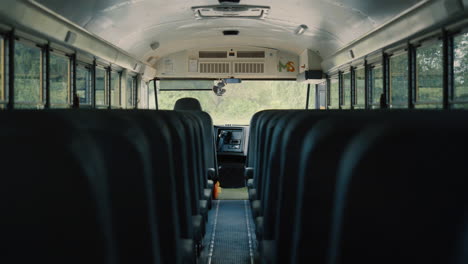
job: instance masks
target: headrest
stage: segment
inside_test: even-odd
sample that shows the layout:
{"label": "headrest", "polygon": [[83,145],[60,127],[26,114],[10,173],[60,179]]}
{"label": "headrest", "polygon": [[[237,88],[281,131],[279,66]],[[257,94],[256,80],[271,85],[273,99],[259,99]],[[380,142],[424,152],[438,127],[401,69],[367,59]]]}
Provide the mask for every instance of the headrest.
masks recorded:
{"label": "headrest", "polygon": [[185,111],[202,111],[202,109],[200,104],[198,100],[194,98],[182,98],[178,100],[177,100],[174,107],[174,110]]}

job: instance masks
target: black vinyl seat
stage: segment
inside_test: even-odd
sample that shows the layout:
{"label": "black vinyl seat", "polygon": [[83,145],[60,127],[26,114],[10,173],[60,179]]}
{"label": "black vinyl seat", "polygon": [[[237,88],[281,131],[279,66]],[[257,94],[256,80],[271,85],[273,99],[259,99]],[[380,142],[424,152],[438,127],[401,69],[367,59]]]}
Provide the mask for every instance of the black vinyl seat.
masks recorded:
{"label": "black vinyl seat", "polygon": [[[2,256],[5,263],[22,263],[40,260],[49,263],[83,263],[87,262],[112,263],[196,263],[195,242],[199,247],[205,231],[205,223],[200,213],[192,214],[191,200],[200,201],[190,196],[187,165],[177,163],[191,160],[187,145],[194,146],[183,131],[184,123],[193,129],[197,126],[187,122],[187,117],[177,112],[132,111],[55,110],[36,112],[5,112],[0,114],[0,119],[6,128],[1,131],[4,167],[16,171],[17,179],[36,184],[24,189],[25,193],[18,189],[18,184],[12,181],[2,184],[5,203],[4,212],[10,212],[9,216],[3,218],[2,244],[9,245]],[[19,250],[25,249],[32,254],[20,254]],[[10,193],[22,194],[22,199]],[[11,228],[16,220],[18,228]],[[33,166],[20,166],[24,162]],[[32,195],[39,195],[40,199],[34,199]],[[45,126],[38,131],[34,128]]]}
{"label": "black vinyl seat", "polygon": [[257,129],[259,121],[259,117],[264,113],[261,111],[256,113],[255,113],[251,119],[250,123],[249,132],[250,130],[249,137],[249,141],[247,155],[246,159],[244,175],[246,179],[248,189],[255,188],[254,171],[255,161],[257,152],[256,149],[258,140],[257,135]]}
{"label": "black vinyl seat", "polygon": [[[138,110],[140,111],[117,111],[118,115],[124,117],[127,121],[131,121],[137,123],[147,138],[147,145],[150,150],[150,162],[152,166],[152,174],[153,190],[154,196],[157,201],[157,215],[159,226],[162,230],[158,231],[162,241],[172,248],[166,253],[162,253],[163,256],[168,256],[167,260],[170,262],[194,263],[196,258],[195,251],[195,240],[188,192],[183,183],[179,184],[174,174],[174,155],[172,149],[172,136],[169,129],[169,125],[166,121],[164,112]],[[170,254],[175,251],[176,256]]]}
{"label": "black vinyl seat", "polygon": [[207,177],[208,169],[206,166],[206,156],[207,148],[205,140],[203,125],[202,121],[199,115],[195,112],[179,112],[184,116],[185,120],[189,125],[192,128],[193,138],[190,139],[194,147],[192,150],[192,156],[195,163],[195,170],[193,174],[196,180],[199,191],[201,204],[200,205],[203,213],[206,217],[206,220],[208,220],[208,211],[211,207],[212,193],[212,183],[210,188],[208,188],[208,181]]}
{"label": "black vinyl seat", "polygon": [[[282,114],[278,122],[274,126],[275,128],[271,136],[272,141],[265,173],[266,181],[264,193],[263,212],[262,216],[257,218],[258,232],[259,237],[263,239],[260,243],[260,252],[262,259],[268,263],[280,263],[277,258],[286,251],[289,244],[286,240],[279,240],[283,233],[294,224],[293,219],[291,216],[297,204],[295,197],[288,197],[295,194],[298,183],[297,178],[297,173],[299,165],[300,153],[299,149],[303,146],[304,139],[307,132],[315,127],[315,124],[328,114],[322,111],[302,111],[300,112],[286,112]],[[282,242],[286,244],[281,246]]]}
{"label": "black vinyl seat", "polygon": [[[0,206],[2,213],[0,220],[0,263],[31,263],[35,262],[48,263],[118,263],[111,224],[110,202],[106,179],[107,173],[104,166],[103,156],[97,147],[97,143],[89,134],[75,129],[67,122],[46,112],[30,111],[17,111],[13,112],[0,112],[0,121],[2,128],[0,132],[0,164],[2,168],[2,181],[0,185]],[[156,259],[154,263],[160,263]]]}
{"label": "black vinyl seat", "polygon": [[213,189],[214,180],[217,180],[218,176],[218,169],[216,148],[215,141],[214,131],[214,127],[212,119],[210,115],[205,112],[199,111],[194,113],[200,120],[202,124],[203,144],[205,156],[204,161],[205,159],[205,169],[204,173],[205,179],[205,186],[211,190]]}
{"label": "black vinyl seat", "polygon": [[468,201],[466,172],[468,168],[466,157],[459,151],[468,149],[467,113],[426,111],[426,113],[368,128],[355,138],[345,152],[340,164],[336,187],[330,247],[327,263],[394,263],[403,261],[407,263],[460,263],[456,260],[461,247],[466,252],[466,239],[462,239],[467,226],[466,212]]}
{"label": "black vinyl seat", "polygon": [[[277,186],[272,186],[269,182],[271,178],[269,174],[272,170],[276,173],[273,168],[271,171],[269,165],[275,166],[279,164],[270,161],[272,149],[276,147],[275,144],[276,144],[274,136],[275,130],[280,136],[285,127],[291,119],[301,112],[296,110],[271,110],[265,112],[263,116],[259,118],[260,122],[258,126],[257,133],[258,140],[256,150],[257,148],[258,153],[255,158],[254,181],[254,187],[249,190],[249,195],[252,202],[251,204],[254,217],[258,217],[263,215],[265,197],[270,188],[277,188]],[[257,227],[261,225],[258,224]]]}
{"label": "black vinyl seat", "polygon": [[[104,165],[109,174],[107,180],[111,203],[112,224],[119,260],[123,263],[131,263],[135,261],[142,263],[152,263],[156,257],[161,256],[163,263],[171,262],[182,263],[174,260],[173,256],[178,254],[178,246],[174,240],[177,236],[176,225],[167,228],[167,224],[177,222],[177,218],[169,213],[169,209],[161,210],[157,208],[162,207],[172,208],[167,200],[172,203],[172,199],[162,199],[170,194],[155,196],[162,191],[157,191],[152,187],[157,185],[154,179],[165,179],[161,177],[152,177],[153,172],[151,154],[147,138],[136,122],[124,118],[115,112],[92,110],[84,110],[74,111],[60,110],[53,113],[72,123],[76,129],[90,134],[94,138],[104,157]],[[165,242],[160,244],[161,251],[155,249],[155,243],[159,244],[157,240],[158,236]]]}
{"label": "black vinyl seat", "polygon": [[[468,238],[468,202],[466,173],[468,164],[461,152],[468,148],[468,114],[463,111],[352,111],[298,111],[270,110],[256,114],[253,139],[246,168],[252,168],[252,207],[255,213],[261,263],[395,263],[403,261],[414,263],[465,263]],[[93,262],[110,264],[125,263],[197,263],[195,251],[200,249],[206,231],[208,204],[204,190],[208,188],[207,173],[212,155],[207,127],[212,125],[207,113],[192,111],[139,111],[49,110],[0,112],[0,164],[3,168],[0,198],[3,215],[0,221],[0,261],[6,263],[23,263],[35,261],[50,263],[80,263]]]}
{"label": "black vinyl seat", "polygon": [[[431,253],[419,258],[429,263],[460,263],[466,256],[461,249],[467,246],[465,234],[467,229],[465,211],[468,198],[463,192],[467,183],[461,175],[468,169],[457,149],[465,149],[468,142],[465,136],[468,128],[464,121],[468,116],[462,112],[405,111],[298,111],[294,115],[282,113],[260,114],[257,120],[261,127],[256,129],[260,134],[256,156],[261,158],[255,164],[254,174],[260,178],[261,215],[256,222],[259,234],[260,263],[350,263],[354,262],[375,263],[395,263],[402,259],[410,259],[412,263],[420,263],[417,256],[424,254],[424,248],[431,248]],[[377,127],[378,132],[361,135],[365,128],[386,122],[385,128]],[[346,175],[347,183],[356,177],[360,180],[354,189],[352,184],[340,182],[342,175]],[[378,148],[369,143],[374,137],[381,139]],[[368,147],[373,149],[364,158],[359,156]],[[445,196],[440,199],[431,193],[434,189]],[[407,235],[410,242],[397,243]],[[432,178],[429,185],[423,181],[425,177]],[[433,239],[429,227],[436,228]],[[420,167],[425,165],[424,159],[431,164],[425,168]],[[454,184],[463,186],[451,190]],[[437,181],[444,181],[439,189]],[[429,203],[418,208],[425,200]],[[406,152],[408,146],[415,151]],[[405,154],[400,154],[399,150],[406,150]],[[428,212],[431,206],[436,212]],[[450,168],[452,161],[457,164]],[[437,143],[431,145],[434,139]],[[437,239],[445,242],[433,241]]]}
{"label": "black vinyl seat", "polygon": [[[274,113],[274,115],[265,126],[266,134],[265,139],[263,161],[259,169],[262,185],[257,188],[261,191],[259,196],[259,200],[253,201],[252,206],[254,216],[256,216],[256,229],[258,238],[263,239],[272,240],[272,231],[265,231],[265,221],[266,222],[275,221],[272,218],[273,212],[279,209],[274,205],[278,202],[277,197],[277,193],[280,187],[280,179],[279,175],[281,167],[280,160],[281,154],[283,151],[281,144],[284,132],[290,126],[292,121],[300,119],[301,113],[288,111],[279,111]],[[271,225],[266,224],[266,226],[271,229]]]}
{"label": "black vinyl seat", "polygon": [[200,146],[203,150],[197,154],[202,156],[204,164],[203,165],[201,186],[203,186],[202,192],[204,199],[208,201],[209,208],[211,208],[212,192],[214,185],[213,180],[216,180],[218,175],[218,169],[214,135],[212,118],[207,113],[203,112],[200,104],[198,100],[194,98],[181,98],[175,103],[174,110],[177,111],[188,111],[197,117],[194,117],[200,125],[199,132],[201,135],[202,145]]}
{"label": "black vinyl seat", "polygon": [[200,199],[197,190],[194,186],[195,177],[193,177],[194,170],[193,157],[191,150],[187,146],[191,143],[188,125],[184,123],[185,118],[182,117],[180,112],[172,111],[157,111],[157,113],[163,117],[168,126],[172,141],[172,150],[174,170],[174,176],[176,181],[178,197],[178,207],[183,207],[185,203],[190,203],[189,207],[191,216],[191,221],[193,229],[195,241],[200,246],[206,231],[206,223],[200,209]]}
{"label": "black vinyl seat", "polygon": [[[197,239],[195,235],[195,228],[192,219],[191,210],[190,195],[187,184],[183,184],[189,179],[179,178],[184,176],[182,175],[175,176],[176,172],[175,161],[177,157],[173,148],[176,136],[172,134],[169,128],[170,124],[167,121],[167,112],[155,111],[139,111],[129,113],[129,118],[133,118],[140,123],[141,127],[144,128],[151,143],[151,149],[153,160],[153,165],[155,169],[154,175],[158,180],[157,186],[161,189],[167,189],[160,192],[161,194],[168,191],[174,193],[175,197],[166,193],[165,199],[174,199],[175,205],[168,200],[166,204],[177,207],[178,220],[180,229],[181,244],[184,249],[189,249],[186,256],[191,257],[191,252],[196,246]],[[162,182],[160,178],[166,178],[166,182]],[[161,170],[164,168],[170,169],[167,171]],[[197,230],[201,234],[199,226]]]}
{"label": "black vinyl seat", "polygon": [[193,115],[189,112],[175,112],[182,123],[183,128],[184,126],[185,138],[185,142],[183,146],[186,150],[187,167],[189,175],[190,190],[192,193],[191,197],[195,197],[198,204],[199,212],[203,217],[205,222],[208,220],[208,200],[205,199],[203,191],[203,188],[200,183],[202,177],[201,172],[202,168],[201,159],[203,156],[201,152],[199,152],[200,146],[200,136],[198,127]]}
{"label": "black vinyl seat", "polygon": [[249,189],[249,198],[253,204],[251,205],[257,204],[253,209],[254,218],[259,215],[259,211],[254,208],[261,208],[261,202],[263,194],[263,190],[265,183],[265,179],[264,174],[267,152],[264,150],[269,147],[267,138],[269,135],[267,128],[268,124],[276,122],[278,117],[277,114],[281,112],[273,110],[261,112],[261,116],[259,116],[259,121],[257,129],[254,133],[256,133],[256,137],[258,140],[254,143],[257,147],[254,147],[256,154],[254,158],[253,157],[254,167],[253,174],[254,184],[253,188]]}
{"label": "black vinyl seat", "polygon": [[275,238],[278,242],[275,247],[283,249],[272,257],[279,263],[283,262],[298,263],[307,263],[311,262],[325,263],[328,249],[336,176],[341,158],[344,150],[353,137],[365,127],[370,118],[344,113],[335,112],[332,117],[328,117],[318,122],[313,128],[306,131],[302,145],[297,151],[299,158],[295,175],[287,175],[298,179],[287,179],[295,182],[294,190],[283,192],[280,199],[285,203],[293,201],[294,207],[282,207],[281,213],[277,214],[278,232]]}

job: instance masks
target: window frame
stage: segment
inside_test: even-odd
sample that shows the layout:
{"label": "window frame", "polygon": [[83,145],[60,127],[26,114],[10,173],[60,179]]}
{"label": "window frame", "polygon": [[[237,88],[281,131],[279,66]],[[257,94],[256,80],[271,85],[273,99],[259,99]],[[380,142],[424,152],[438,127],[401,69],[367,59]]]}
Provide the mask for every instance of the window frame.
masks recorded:
{"label": "window frame", "polygon": [[[157,92],[155,88],[157,87],[156,84],[156,79],[153,79],[149,81],[148,88],[148,109],[153,110],[157,110]],[[150,105],[150,103],[152,100],[154,104],[154,108],[153,109]],[[151,92],[152,90],[154,94],[153,95],[151,99]]]}
{"label": "window frame", "polygon": [[[94,108],[99,109],[108,109],[109,107],[109,80],[109,68],[104,65],[100,64],[95,64],[94,69],[95,67],[94,73],[95,71],[94,78],[94,84],[95,82],[94,89],[94,93],[93,91],[94,97]],[[96,94],[98,90],[97,87],[97,71],[99,70],[103,70],[104,72],[104,103],[102,104],[97,104],[96,98],[97,98]]]}
{"label": "window frame", "polygon": [[[137,105],[136,104],[136,98],[135,98],[137,86],[137,75],[129,74],[127,74],[126,83],[126,96],[125,94],[126,101],[125,105],[126,109],[136,109]],[[127,97],[128,95],[128,91],[129,87],[128,86],[130,78],[132,84],[130,97],[131,97],[130,101],[131,103],[130,107],[128,106],[129,98]]]}
{"label": "window frame", "polygon": [[[446,37],[450,38],[449,39],[449,53],[451,52],[452,53],[448,56],[452,55],[451,67],[451,71],[447,74],[449,74],[449,78],[452,84],[451,89],[454,89],[448,91],[449,107],[452,108],[457,109],[457,106],[465,105],[464,109],[468,108],[468,98],[464,100],[457,99],[455,98],[457,90],[455,78],[456,78],[455,69],[455,40],[456,38],[466,34],[468,37],[468,28],[464,29],[453,33]],[[468,56],[468,54],[465,54],[465,56]]]}
{"label": "window frame", "polygon": [[[147,83],[142,80],[137,80],[138,84],[139,83],[138,87],[139,91],[137,93],[137,108],[140,109],[148,109],[148,103],[149,87],[149,83]],[[145,91],[146,89],[146,93]]]}
{"label": "window frame", "polygon": [[[405,48],[397,50],[388,55],[388,74],[389,72],[388,81],[389,83],[388,88],[388,92],[386,100],[387,98],[388,107],[392,109],[408,109],[410,108],[409,103],[409,98],[410,83],[408,77],[409,79],[410,72],[409,70],[410,68],[408,56],[408,50],[405,46]],[[406,93],[406,101],[403,103],[397,102],[399,103],[394,103],[393,100],[393,79],[392,75],[393,71],[392,66],[392,59],[393,59],[400,56],[406,58],[406,60],[407,70],[405,71],[406,77],[405,81],[407,82]]]}
{"label": "window frame", "polygon": [[[82,108],[92,108],[94,103],[93,81],[93,65],[85,62],[80,61],[76,61],[76,72],[78,76],[78,72],[79,68],[83,68],[87,70],[89,74],[89,80],[87,80],[88,84],[89,90],[87,91],[89,96],[89,103],[83,103],[79,102],[79,107]],[[78,91],[81,89],[78,89],[78,83],[77,76],[75,76],[76,82],[76,87],[74,88],[77,95],[78,95]]]}
{"label": "window frame", "polygon": [[[327,89],[329,92],[327,96],[328,100],[328,102],[327,109],[331,109],[335,110],[340,109],[341,95],[340,86],[340,80],[339,73],[336,73],[328,77],[328,80],[329,84],[327,88]],[[338,99],[335,106],[332,105],[332,90],[333,84],[335,81],[338,86],[337,93],[337,99]]]}
{"label": "window frame", "polygon": [[[112,109],[122,109],[122,81],[123,71],[118,69],[114,68],[111,67],[109,70],[109,76],[110,74],[109,83],[109,92],[110,102],[109,102],[111,110]],[[113,78],[112,78],[114,73],[116,73],[118,76],[118,83],[119,81],[118,88],[119,94],[118,101],[118,105],[114,105],[112,104],[113,94],[112,90],[113,82],[112,83]]]}
{"label": "window frame", "polygon": [[[328,93],[328,77],[326,80],[321,83],[315,85],[315,108],[313,109],[322,110],[326,110],[327,108],[328,96],[327,91]],[[322,108],[322,103],[321,105],[320,99],[322,98],[321,95],[320,95],[323,90],[325,91],[324,97],[325,95],[325,101],[324,108]],[[326,89],[320,89],[320,86],[322,86]]]}
{"label": "window frame", "polygon": [[[354,90],[352,98],[353,103],[352,108],[353,109],[366,109],[366,84],[367,80],[366,79],[367,75],[366,70],[366,65],[364,64],[360,65],[353,68],[354,76]],[[362,99],[365,101],[360,104],[358,102],[358,81],[357,74],[361,69],[364,73],[364,84],[363,82],[364,95]]]}
{"label": "window frame", "polygon": [[[73,101],[73,87],[72,89],[73,83],[73,78],[74,78],[72,70],[73,64],[73,60],[72,56],[69,55],[64,52],[58,51],[60,50],[51,49],[49,53],[49,55],[51,58],[52,55],[64,58],[66,58],[68,62],[67,77],[68,78],[67,83],[67,93],[68,95],[67,102],[62,104],[57,104],[52,102],[51,98],[48,99],[50,103],[49,107],[52,108],[57,108],[54,106],[58,106],[58,108],[68,108],[72,107]],[[46,73],[49,75],[49,86],[50,84],[50,72]],[[49,98],[50,96],[50,86],[49,88]],[[50,71],[50,67],[49,66],[49,71]]]}
{"label": "window frame", "polygon": [[[16,68],[15,66],[14,79],[12,80],[8,80],[14,83],[14,88],[13,103],[13,108],[19,108],[16,106],[32,106],[26,109],[44,109],[46,106],[46,93],[45,88],[46,90],[45,80],[46,82],[45,73],[46,75],[45,66],[45,47],[33,41],[15,36],[14,39],[14,51],[16,54],[16,48],[18,43],[23,45],[34,49],[38,49],[40,52],[39,56],[40,60],[39,66],[40,70],[39,75],[40,76],[39,81],[39,98],[38,102],[29,102],[17,101],[15,97],[17,92],[16,79]],[[15,62],[16,64],[16,56],[14,56]],[[20,107],[21,110],[24,107]]]}
{"label": "window frame", "polygon": [[[368,99],[369,103],[368,104],[370,109],[381,109],[380,96],[380,95],[375,94],[375,71],[379,69],[382,73],[382,93],[385,93],[384,82],[384,67],[382,63],[377,63],[369,65],[368,80],[368,87],[369,85],[368,92]],[[378,101],[374,102],[374,100],[376,97]]]}
{"label": "window frame", "polygon": [[[415,65],[416,69],[415,76],[415,80],[414,81],[415,85],[413,93],[413,97],[414,107],[418,109],[424,109],[423,106],[432,105],[436,106],[437,104],[441,110],[444,106],[444,77],[444,57],[443,52],[444,54],[444,49],[443,42],[440,37],[437,37],[421,42],[414,46],[415,48]],[[441,74],[441,89],[442,95],[441,93],[440,101],[423,101],[419,100],[419,69],[418,50],[422,48],[429,47],[436,44],[440,44],[441,52],[441,65],[442,69]]]}
{"label": "window frame", "polygon": [[[350,68],[349,70],[343,71],[342,71],[340,75],[341,77],[341,98],[340,109],[343,110],[352,110],[352,99],[353,101],[352,94],[353,94],[352,91],[353,86],[352,83],[353,80],[352,75],[352,71]],[[349,88],[349,96],[350,96],[349,100],[346,105],[345,103],[345,88]],[[349,87],[345,87],[345,75],[346,75],[349,74]]]}

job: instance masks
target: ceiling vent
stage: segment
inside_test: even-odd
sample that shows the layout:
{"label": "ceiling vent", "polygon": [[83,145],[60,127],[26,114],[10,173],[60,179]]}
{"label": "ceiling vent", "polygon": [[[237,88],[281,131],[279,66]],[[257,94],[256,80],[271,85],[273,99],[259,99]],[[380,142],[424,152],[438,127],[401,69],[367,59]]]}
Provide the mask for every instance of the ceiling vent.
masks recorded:
{"label": "ceiling vent", "polygon": [[263,51],[237,51],[237,58],[265,58],[265,52]]}
{"label": "ceiling vent", "polygon": [[265,19],[270,11],[270,7],[265,6],[242,5],[231,3],[223,3],[219,5],[199,6],[195,6],[191,8],[194,14],[197,19],[223,18],[238,18],[261,19]]}
{"label": "ceiling vent", "polygon": [[199,58],[204,59],[214,59],[223,58],[227,58],[227,52],[225,51],[200,51],[199,54]]}
{"label": "ceiling vent", "polygon": [[234,65],[234,73],[237,74],[257,74],[264,73],[264,63],[251,63],[235,62]]}
{"label": "ceiling vent", "polygon": [[200,62],[199,69],[200,69],[199,72],[202,73],[222,74],[229,74],[230,72],[230,63],[228,62]]}

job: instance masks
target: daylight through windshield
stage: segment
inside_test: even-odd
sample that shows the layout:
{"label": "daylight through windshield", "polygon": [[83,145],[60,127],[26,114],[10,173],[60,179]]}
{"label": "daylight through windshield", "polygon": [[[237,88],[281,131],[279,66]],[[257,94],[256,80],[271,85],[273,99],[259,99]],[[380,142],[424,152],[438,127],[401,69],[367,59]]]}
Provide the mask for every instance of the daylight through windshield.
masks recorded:
{"label": "daylight through windshield", "polygon": [[[269,109],[305,109],[306,105],[307,91],[307,84],[301,83],[294,81],[244,81],[239,84],[228,84],[224,87],[226,91],[223,96],[217,96],[212,90],[200,90],[206,89],[206,81],[203,81],[205,86],[196,85],[197,81],[188,80],[184,81],[177,81],[178,88],[172,87],[171,83],[164,83],[167,81],[160,81],[158,85],[161,89],[158,95],[158,99],[159,109],[166,110],[171,110],[178,99],[186,97],[192,97],[198,99],[202,107],[203,111],[208,112],[211,116],[215,125],[224,125],[228,124],[237,125],[248,125],[252,116],[259,111]],[[212,87],[214,83],[212,80],[209,84]],[[198,90],[184,90],[186,89],[200,89]]]}

